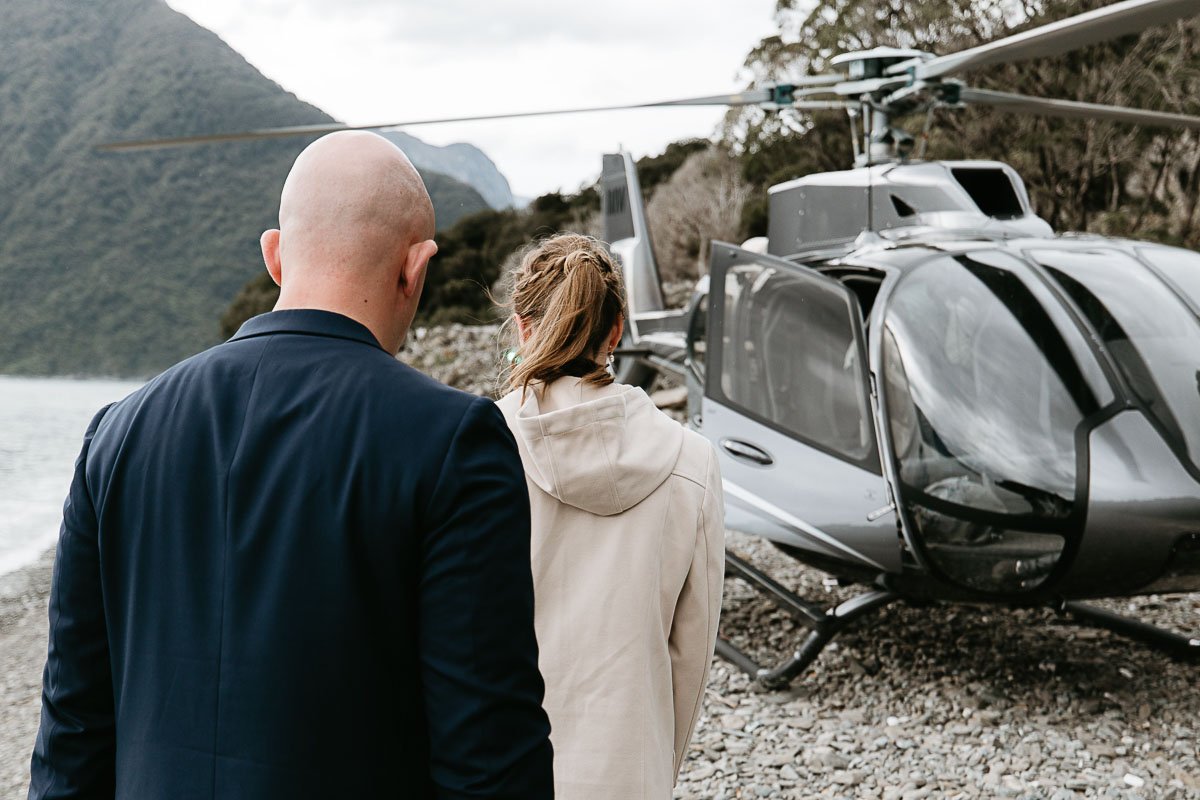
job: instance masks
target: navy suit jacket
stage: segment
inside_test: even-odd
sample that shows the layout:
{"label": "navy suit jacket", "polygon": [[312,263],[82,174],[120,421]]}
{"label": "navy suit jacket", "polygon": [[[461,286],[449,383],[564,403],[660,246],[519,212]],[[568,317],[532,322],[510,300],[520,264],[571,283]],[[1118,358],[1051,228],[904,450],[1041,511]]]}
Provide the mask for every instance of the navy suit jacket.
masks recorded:
{"label": "navy suit jacket", "polygon": [[533,623],[528,496],[516,445],[494,403],[444,386],[391,358],[363,325],[341,315],[315,310],[287,310],[254,317],[228,342],[181,363],[96,417],[87,432],[65,508],[54,573],[41,724],[32,761],[31,798],[521,798],[552,798],[551,751]]}

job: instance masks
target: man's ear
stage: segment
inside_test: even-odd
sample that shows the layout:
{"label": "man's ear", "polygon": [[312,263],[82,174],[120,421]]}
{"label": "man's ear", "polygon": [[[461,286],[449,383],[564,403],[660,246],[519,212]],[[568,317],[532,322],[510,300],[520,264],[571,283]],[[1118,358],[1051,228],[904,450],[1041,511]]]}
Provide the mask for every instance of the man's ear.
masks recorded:
{"label": "man's ear", "polygon": [[281,286],[282,276],[282,269],[280,257],[280,229],[269,229],[263,233],[260,239],[260,244],[266,269],[275,284]]}
{"label": "man's ear", "polygon": [[409,247],[399,275],[399,285],[404,297],[411,297],[422,287],[429,262],[437,252],[438,246],[432,239],[419,242]]}

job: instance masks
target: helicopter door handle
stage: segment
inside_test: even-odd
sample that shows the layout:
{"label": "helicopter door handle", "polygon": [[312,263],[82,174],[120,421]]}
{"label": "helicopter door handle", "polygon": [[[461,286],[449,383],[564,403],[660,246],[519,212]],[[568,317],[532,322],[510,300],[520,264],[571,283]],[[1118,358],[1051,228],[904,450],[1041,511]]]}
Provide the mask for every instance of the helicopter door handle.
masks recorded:
{"label": "helicopter door handle", "polygon": [[774,463],[773,457],[763,449],[749,443],[734,439],[725,439],[720,442],[724,450],[734,457],[763,466],[768,466]]}

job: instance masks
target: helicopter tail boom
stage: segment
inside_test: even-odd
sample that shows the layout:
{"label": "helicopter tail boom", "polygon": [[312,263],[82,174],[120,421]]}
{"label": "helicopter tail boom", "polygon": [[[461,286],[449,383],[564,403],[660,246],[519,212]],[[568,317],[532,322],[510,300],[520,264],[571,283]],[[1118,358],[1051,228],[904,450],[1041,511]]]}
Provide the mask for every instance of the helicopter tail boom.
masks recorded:
{"label": "helicopter tail boom", "polygon": [[622,266],[627,293],[629,318],[627,324],[631,341],[637,342],[643,332],[642,328],[652,329],[656,327],[652,321],[662,316],[665,306],[660,276],[648,227],[644,203],[632,155],[624,153],[604,155],[600,182],[601,202],[605,239]]}

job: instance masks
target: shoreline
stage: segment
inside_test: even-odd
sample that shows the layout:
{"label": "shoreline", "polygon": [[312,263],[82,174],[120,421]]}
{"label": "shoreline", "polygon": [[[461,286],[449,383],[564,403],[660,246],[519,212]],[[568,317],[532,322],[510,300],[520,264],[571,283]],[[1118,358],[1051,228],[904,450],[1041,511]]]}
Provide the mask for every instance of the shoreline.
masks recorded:
{"label": "shoreline", "polygon": [[28,544],[0,555],[0,599],[7,595],[6,582],[10,575],[14,575],[38,564],[48,556],[52,558],[57,544],[59,532],[55,532],[44,537],[39,537]]}
{"label": "shoreline", "polygon": [[40,548],[36,556],[6,571],[0,572],[0,635],[4,630],[4,621],[14,610],[13,606],[21,607],[31,598],[45,599],[48,595],[50,575],[55,555],[57,536],[46,545]]}
{"label": "shoreline", "polygon": [[0,798],[24,798],[28,784],[29,764],[40,715],[41,666],[44,661],[47,643],[47,608],[54,556],[53,544],[32,561],[0,575]]}

